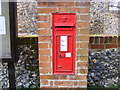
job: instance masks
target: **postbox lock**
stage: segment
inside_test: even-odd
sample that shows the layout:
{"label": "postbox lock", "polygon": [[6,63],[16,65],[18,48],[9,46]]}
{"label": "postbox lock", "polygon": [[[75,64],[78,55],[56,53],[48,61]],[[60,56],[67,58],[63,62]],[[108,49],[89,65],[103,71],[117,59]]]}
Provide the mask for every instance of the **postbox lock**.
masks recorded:
{"label": "postbox lock", "polygon": [[65,54],[64,53],[60,53],[59,56],[59,58],[65,58]]}

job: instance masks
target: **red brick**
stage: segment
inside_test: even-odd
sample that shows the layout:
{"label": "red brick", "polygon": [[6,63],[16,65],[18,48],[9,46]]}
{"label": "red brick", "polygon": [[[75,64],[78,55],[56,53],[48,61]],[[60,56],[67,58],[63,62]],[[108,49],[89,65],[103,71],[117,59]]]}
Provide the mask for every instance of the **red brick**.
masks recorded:
{"label": "red brick", "polygon": [[118,38],[117,37],[113,37],[113,43],[118,43]]}
{"label": "red brick", "polygon": [[67,6],[72,6],[70,7],[74,6],[74,2],[62,2],[62,6],[69,7]]}
{"label": "red brick", "polygon": [[87,80],[87,76],[85,75],[78,75],[77,78],[77,80]]}
{"label": "red brick", "polygon": [[89,36],[77,36],[77,41],[89,41]]}
{"label": "red brick", "polygon": [[55,81],[55,85],[58,86],[73,86],[73,82],[71,81],[72,82],[68,81]]}
{"label": "red brick", "polygon": [[50,29],[41,29],[39,30],[38,31],[38,35],[50,35],[51,33],[50,34]]}
{"label": "red brick", "polygon": [[109,43],[109,37],[105,37],[104,43]]}
{"label": "red brick", "polygon": [[70,80],[87,80],[87,76],[85,75],[76,75],[78,76],[69,77]]}
{"label": "red brick", "polygon": [[38,22],[38,28],[50,28],[50,23],[48,22]]}
{"label": "red brick", "polygon": [[52,43],[49,43],[49,48],[52,48]]}
{"label": "red brick", "polygon": [[37,2],[38,6],[43,7],[47,7],[48,5],[48,3],[46,2],[38,2],[38,4]]}
{"label": "red brick", "polygon": [[38,2],[38,6],[41,7],[54,7],[55,3],[56,2]]}
{"label": "red brick", "polygon": [[40,41],[44,42],[47,41],[51,41],[51,36],[39,36],[38,39],[39,43]]}
{"label": "red brick", "polygon": [[89,29],[78,29],[77,32],[77,34],[84,34],[89,35]]}
{"label": "red brick", "polygon": [[78,86],[87,86],[87,81],[80,81],[78,84]]}
{"label": "red brick", "polygon": [[52,21],[52,17],[53,16],[49,15],[48,14],[47,21]]}
{"label": "red brick", "polygon": [[61,80],[62,79],[67,79],[67,75],[60,75],[59,79]]}
{"label": "red brick", "polygon": [[40,90],[51,90],[59,87],[55,86],[40,86]]}
{"label": "red brick", "polygon": [[120,45],[120,35],[118,38],[118,42]]}
{"label": "red brick", "polygon": [[91,49],[91,44],[89,44],[89,49]]}
{"label": "red brick", "polygon": [[47,15],[38,15],[38,21],[47,21]]}
{"label": "red brick", "polygon": [[39,55],[50,55],[50,50],[48,49],[44,49],[46,50],[39,50]]}
{"label": "red brick", "polygon": [[89,40],[90,44],[93,44],[94,42],[95,37],[94,39],[94,37],[90,37],[90,42]]}
{"label": "red brick", "polygon": [[63,7],[74,6],[74,2],[55,2],[55,7]]}
{"label": "red brick", "polygon": [[88,48],[88,42],[81,42],[80,44],[80,48]]}
{"label": "red brick", "polygon": [[80,8],[76,8],[74,7],[69,9],[71,10],[69,11],[74,12],[80,12]]}
{"label": "red brick", "polygon": [[89,28],[89,22],[77,22],[77,27],[82,28]]}
{"label": "red brick", "polygon": [[39,61],[48,61],[49,59],[49,57],[47,56],[39,56]]}
{"label": "red brick", "polygon": [[40,79],[51,79],[49,80],[54,79],[58,79],[58,75],[40,75]]}
{"label": "red brick", "polygon": [[77,54],[88,54],[88,49],[78,49],[77,52]]}
{"label": "red brick", "polygon": [[48,43],[39,43],[38,46],[39,44],[39,48],[48,48]]}
{"label": "red brick", "polygon": [[50,81],[50,86],[53,86],[53,81]]}
{"label": "red brick", "polygon": [[75,2],[75,6],[86,6],[84,7],[89,6],[90,6],[90,2]]}
{"label": "red brick", "polygon": [[50,56],[50,61],[54,60],[53,59],[53,56]]}
{"label": "red brick", "polygon": [[119,46],[116,44],[107,44],[106,43],[105,48],[117,48]]}
{"label": "red brick", "polygon": [[90,15],[78,15],[77,18],[77,20],[88,21],[90,20]]}
{"label": "red brick", "polygon": [[78,62],[77,65],[79,67],[88,67],[88,62]]}
{"label": "red brick", "polygon": [[50,23],[48,22],[38,22],[38,28],[50,28]]}
{"label": "red brick", "polygon": [[104,44],[100,44],[96,45],[98,44],[93,44],[92,46],[91,44],[91,49],[104,49],[105,47],[105,45]]}
{"label": "red brick", "polygon": [[51,73],[51,69],[40,69],[40,73]]}
{"label": "red brick", "polygon": [[39,67],[49,67],[50,68],[51,67],[51,63],[49,62],[40,62]]}
{"label": "red brick", "polygon": [[109,43],[112,43],[112,37],[109,37]]}
{"label": "red brick", "polygon": [[100,37],[100,44],[103,44],[104,42],[104,37]]}
{"label": "red brick", "polygon": [[69,12],[69,8],[58,8],[58,12]]}
{"label": "red brick", "polygon": [[74,86],[78,86],[78,81],[74,81],[73,84],[74,82]]}
{"label": "red brick", "polygon": [[98,44],[99,42],[99,37],[95,37],[95,43]]}
{"label": "red brick", "polygon": [[41,80],[40,83],[40,85],[49,85],[48,81],[46,80]]}
{"label": "red brick", "polygon": [[90,13],[90,8],[78,8],[72,7],[74,8],[70,8],[71,13],[72,12],[85,13]]}
{"label": "red brick", "polygon": [[80,13],[90,13],[90,8],[80,8]]}
{"label": "red brick", "polygon": [[77,59],[81,61],[88,61],[88,56],[78,56]]}
{"label": "red brick", "polygon": [[45,13],[45,14],[57,12],[57,8],[38,8],[38,12],[36,13]]}
{"label": "red brick", "polygon": [[88,72],[88,69],[78,69],[78,73],[85,74],[89,73]]}

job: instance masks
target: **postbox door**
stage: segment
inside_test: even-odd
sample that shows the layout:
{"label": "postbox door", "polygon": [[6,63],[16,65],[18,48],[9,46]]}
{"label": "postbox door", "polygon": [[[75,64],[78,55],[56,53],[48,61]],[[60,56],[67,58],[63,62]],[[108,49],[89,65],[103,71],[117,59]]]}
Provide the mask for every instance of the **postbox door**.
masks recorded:
{"label": "postbox door", "polygon": [[76,14],[74,13],[54,13],[53,16],[52,27],[53,29],[53,73],[56,74],[62,74],[66,75],[69,74],[71,75],[75,73],[75,56],[76,46],[75,48],[76,44],[75,42],[76,30]]}
{"label": "postbox door", "polygon": [[56,59],[57,59],[56,66],[56,71],[60,72],[58,71],[67,72],[65,71],[70,72],[72,72],[73,66],[72,68],[73,62],[72,58],[73,60],[73,54],[72,56],[73,52],[72,53],[73,50],[72,43],[73,39],[72,41],[72,35],[57,35],[56,38],[57,45],[56,46],[57,50]]}

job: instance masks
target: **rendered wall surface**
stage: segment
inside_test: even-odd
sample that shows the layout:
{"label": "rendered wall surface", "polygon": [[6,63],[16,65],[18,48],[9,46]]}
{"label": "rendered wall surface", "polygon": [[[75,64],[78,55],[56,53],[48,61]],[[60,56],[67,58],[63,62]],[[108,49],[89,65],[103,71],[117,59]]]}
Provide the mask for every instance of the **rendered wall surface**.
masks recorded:
{"label": "rendered wall surface", "polygon": [[[1,52],[0,52],[0,58],[11,58],[11,50],[10,49],[11,49],[11,44],[10,44],[11,42],[10,42],[10,29],[9,28],[11,27],[9,26],[9,10],[8,9],[9,9],[9,4],[4,2],[1,2],[2,5],[1,6],[2,7],[1,9],[2,9],[2,15],[1,16],[5,17],[5,33],[4,34],[0,34],[0,42],[2,42],[0,43],[0,50]],[[4,22],[3,23],[4,23]],[[1,24],[2,25],[2,24]],[[4,25],[4,24],[3,25]],[[0,28],[1,29],[1,28]],[[4,30],[4,29],[3,30]]]}

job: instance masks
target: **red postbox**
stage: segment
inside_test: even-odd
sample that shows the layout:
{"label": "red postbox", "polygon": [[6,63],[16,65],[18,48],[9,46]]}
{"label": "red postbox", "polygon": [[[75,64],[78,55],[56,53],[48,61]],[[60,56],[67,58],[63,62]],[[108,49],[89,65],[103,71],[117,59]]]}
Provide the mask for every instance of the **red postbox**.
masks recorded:
{"label": "red postbox", "polygon": [[71,75],[75,73],[75,60],[76,44],[76,14],[74,13],[53,13],[52,16],[52,27],[53,41],[53,45],[52,43],[53,49],[53,74],[60,74],[67,75]]}

